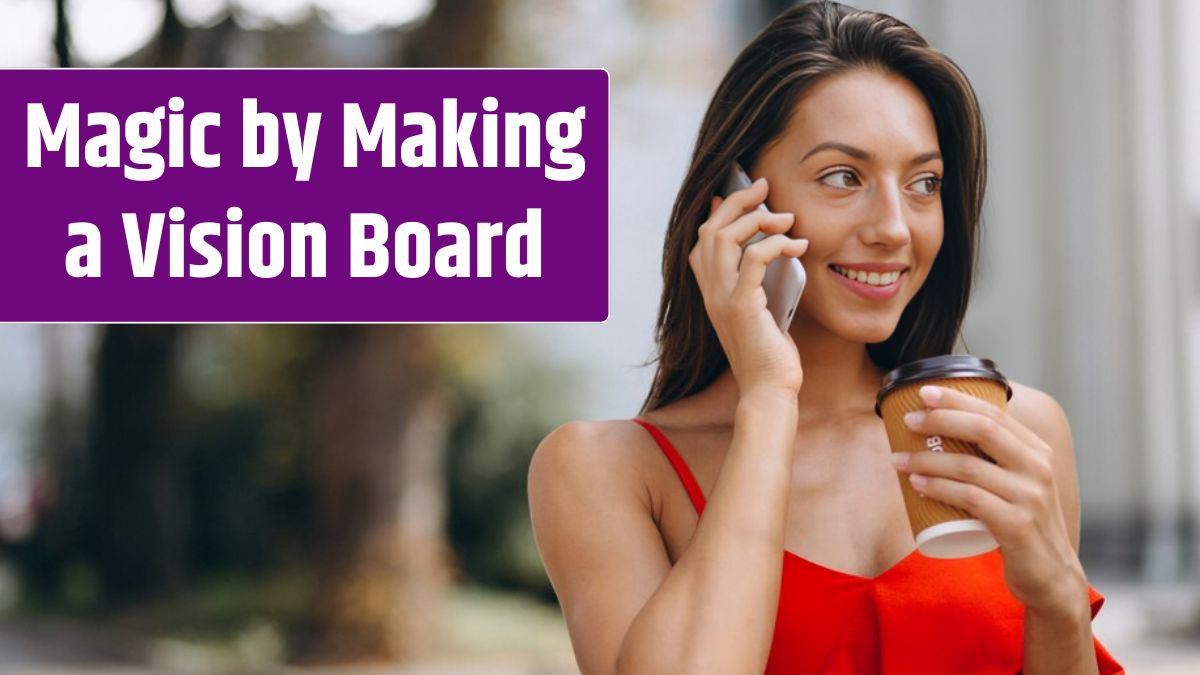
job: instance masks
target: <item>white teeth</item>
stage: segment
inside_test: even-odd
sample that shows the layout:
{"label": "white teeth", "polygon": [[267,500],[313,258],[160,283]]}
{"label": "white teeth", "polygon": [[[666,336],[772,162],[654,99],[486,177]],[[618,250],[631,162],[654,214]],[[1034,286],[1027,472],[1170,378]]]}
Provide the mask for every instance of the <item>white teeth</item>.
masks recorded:
{"label": "white teeth", "polygon": [[887,286],[892,284],[898,279],[902,272],[896,271],[884,273],[857,271],[848,270],[837,265],[833,265],[833,269],[840,274],[859,282],[874,286]]}

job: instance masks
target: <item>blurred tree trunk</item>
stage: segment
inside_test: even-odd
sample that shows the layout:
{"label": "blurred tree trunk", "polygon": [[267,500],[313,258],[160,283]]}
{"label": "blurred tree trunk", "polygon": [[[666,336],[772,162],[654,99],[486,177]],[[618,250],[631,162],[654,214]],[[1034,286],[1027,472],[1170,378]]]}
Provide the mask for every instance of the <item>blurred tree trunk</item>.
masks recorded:
{"label": "blurred tree trunk", "polygon": [[401,67],[479,67],[487,65],[488,50],[494,40],[502,4],[502,0],[438,0],[428,19],[407,43],[401,53]]}
{"label": "blurred tree trunk", "polygon": [[438,375],[429,365],[429,331],[423,326],[382,326],[349,328],[329,347],[319,372],[313,414],[318,483],[317,502],[322,545],[321,571],[313,606],[317,639],[313,659],[338,660],[367,657],[400,658],[413,655],[439,635],[439,613],[449,581],[449,551],[442,529],[445,507],[442,461],[447,430],[454,413],[451,400],[437,384]]}
{"label": "blurred tree trunk", "polygon": [[[313,601],[315,661],[365,657],[403,658],[414,655],[440,637],[442,605],[450,583],[451,555],[444,528],[445,480],[442,465],[448,432],[455,413],[453,399],[442,387],[429,343],[433,334],[426,326],[350,326],[340,329],[340,345],[331,350],[314,403],[319,518],[323,536],[323,562]],[[498,0],[439,0],[430,16],[401,51],[398,65],[428,67],[482,66],[497,23]]]}
{"label": "blurred tree trunk", "polygon": [[183,327],[174,325],[112,325],[105,327],[97,357],[93,417],[89,439],[87,483],[94,496],[92,519],[105,603],[117,605],[165,593],[182,579],[188,534],[182,462],[171,434],[170,419],[176,348]]}
{"label": "blurred tree trunk", "polygon": [[66,13],[66,0],[55,0],[55,22],[54,45],[57,62],[59,67],[72,67],[69,45],[69,22]]}
{"label": "blurred tree trunk", "polygon": [[177,13],[174,0],[164,0],[164,16],[160,27],[156,63],[160,67],[177,67],[182,65],[183,59],[183,51],[186,38],[186,30]]}
{"label": "blurred tree trunk", "polygon": [[69,403],[63,325],[48,324],[41,326],[42,359],[45,375],[45,388],[39,422],[38,439],[39,455],[37,485],[40,492],[38,502],[38,516],[49,515],[38,534],[42,536],[51,561],[57,561],[36,571],[41,577],[36,586],[43,590],[55,578],[72,542],[67,529],[53,517],[58,506],[64,477],[72,468],[77,471],[81,454],[79,431]]}

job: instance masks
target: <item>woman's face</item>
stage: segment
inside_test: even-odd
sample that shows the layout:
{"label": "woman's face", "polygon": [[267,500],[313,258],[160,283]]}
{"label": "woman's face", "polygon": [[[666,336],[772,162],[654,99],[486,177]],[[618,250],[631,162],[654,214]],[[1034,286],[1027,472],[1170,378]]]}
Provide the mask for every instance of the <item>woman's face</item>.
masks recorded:
{"label": "woman's face", "polygon": [[[762,153],[750,172],[753,177],[766,176],[769,184],[768,208],[774,212],[794,212],[797,218],[789,236],[809,238],[809,248],[801,259],[808,277],[796,323],[816,322],[837,335],[860,343],[881,342],[893,333],[903,310],[926,279],[943,239],[943,217],[940,196],[943,167],[934,119],[919,89],[900,76],[862,69],[828,77],[812,87],[796,107],[783,134]],[[865,283],[848,278],[836,270],[872,272]],[[902,271],[890,285],[886,270]]]}

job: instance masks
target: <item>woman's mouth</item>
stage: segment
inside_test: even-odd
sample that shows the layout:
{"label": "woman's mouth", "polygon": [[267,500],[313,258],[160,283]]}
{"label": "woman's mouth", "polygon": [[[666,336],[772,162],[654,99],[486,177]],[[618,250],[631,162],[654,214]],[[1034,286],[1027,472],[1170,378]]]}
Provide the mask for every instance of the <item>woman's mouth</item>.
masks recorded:
{"label": "woman's mouth", "polygon": [[880,273],[849,270],[836,265],[831,265],[827,268],[833,274],[842,285],[862,298],[870,300],[887,300],[895,296],[899,291],[901,285],[900,281],[906,270]]}

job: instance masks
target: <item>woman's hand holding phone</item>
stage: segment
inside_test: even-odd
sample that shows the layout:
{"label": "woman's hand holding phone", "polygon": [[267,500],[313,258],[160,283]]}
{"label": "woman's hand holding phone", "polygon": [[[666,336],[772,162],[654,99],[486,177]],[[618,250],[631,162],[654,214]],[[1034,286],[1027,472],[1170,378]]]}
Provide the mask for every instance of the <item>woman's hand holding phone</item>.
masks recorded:
{"label": "woman's hand holding phone", "polygon": [[[747,188],[733,192],[725,200],[714,196],[708,220],[700,226],[698,240],[689,255],[689,263],[704,299],[706,310],[727,356],[742,396],[754,390],[771,390],[796,394],[802,385],[803,377],[798,348],[789,333],[780,330],[769,310],[762,283],[768,264],[783,256],[800,257],[808,248],[808,239],[792,239],[786,235],[796,219],[792,213],[772,213],[756,208],[766,200],[768,187],[765,179],[760,179]],[[758,242],[746,245],[760,230],[767,236]]]}

